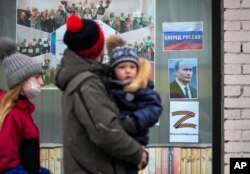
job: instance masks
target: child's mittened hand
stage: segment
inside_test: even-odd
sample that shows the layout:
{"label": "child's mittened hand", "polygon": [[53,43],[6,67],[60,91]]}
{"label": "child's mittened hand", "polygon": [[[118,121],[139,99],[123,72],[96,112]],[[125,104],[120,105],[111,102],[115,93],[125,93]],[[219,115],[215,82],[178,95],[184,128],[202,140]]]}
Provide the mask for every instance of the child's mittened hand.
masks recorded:
{"label": "child's mittened hand", "polygon": [[130,134],[134,134],[138,133],[135,120],[133,120],[135,119],[129,116],[127,116],[122,120],[121,120],[123,128]]}

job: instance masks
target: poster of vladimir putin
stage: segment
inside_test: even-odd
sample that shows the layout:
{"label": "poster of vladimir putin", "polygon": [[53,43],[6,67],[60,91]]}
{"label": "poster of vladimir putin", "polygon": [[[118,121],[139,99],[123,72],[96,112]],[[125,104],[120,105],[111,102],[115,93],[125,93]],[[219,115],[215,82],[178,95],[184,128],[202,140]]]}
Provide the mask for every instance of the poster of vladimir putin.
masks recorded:
{"label": "poster of vladimir putin", "polygon": [[198,94],[197,73],[197,59],[193,58],[185,58],[181,59],[169,59],[168,63],[169,69],[169,96],[172,100],[174,98],[191,99],[196,99],[198,98]]}

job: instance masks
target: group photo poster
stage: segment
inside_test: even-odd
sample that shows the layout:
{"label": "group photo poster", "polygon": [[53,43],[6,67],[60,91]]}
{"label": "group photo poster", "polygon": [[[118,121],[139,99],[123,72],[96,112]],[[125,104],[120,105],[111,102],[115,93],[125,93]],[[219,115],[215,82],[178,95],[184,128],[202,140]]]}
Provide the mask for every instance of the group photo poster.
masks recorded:
{"label": "group photo poster", "polygon": [[59,0],[45,0],[41,1],[37,0],[18,0],[17,3],[17,11],[16,34],[16,40],[18,49],[21,53],[29,56],[39,60],[44,71],[44,78],[45,84],[43,89],[56,89],[54,84],[55,74],[56,69],[60,62],[61,56],[56,56],[52,50],[56,50],[53,44],[53,36],[55,32],[64,26],[67,18],[67,14],[63,6]]}
{"label": "group photo poster", "polygon": [[163,35],[163,51],[192,51],[203,50],[204,48],[204,39],[203,26],[203,22],[197,21],[199,22],[166,22],[162,23]]}
{"label": "group photo poster", "polygon": [[192,143],[198,143],[199,139],[199,102],[197,101],[171,101],[170,104],[170,116],[169,129],[170,127],[169,136],[169,142]]}
{"label": "group photo poster", "polygon": [[172,99],[186,99],[184,100],[191,99],[197,99],[198,97],[198,81],[197,83],[198,75],[197,58],[170,58],[169,60],[168,58],[169,82],[169,98]]}
{"label": "group photo poster", "polygon": [[[125,1],[119,0],[43,0],[42,2],[38,0],[19,0],[17,3],[17,8],[16,39],[19,51],[24,54],[39,59],[41,65],[45,71],[45,84],[43,89],[56,89],[54,82],[55,71],[60,62],[64,51],[67,47],[63,42],[63,37],[66,30],[66,20],[72,15],[77,15],[81,18],[95,20],[101,27],[104,33],[106,39],[111,35],[118,35],[124,39],[129,46],[133,47],[139,56],[149,60],[152,66],[153,72],[152,70],[151,80],[154,80],[154,68],[155,30],[155,0],[143,0],[137,1],[129,0]],[[108,63],[110,59],[105,48],[104,55],[104,63]]]}

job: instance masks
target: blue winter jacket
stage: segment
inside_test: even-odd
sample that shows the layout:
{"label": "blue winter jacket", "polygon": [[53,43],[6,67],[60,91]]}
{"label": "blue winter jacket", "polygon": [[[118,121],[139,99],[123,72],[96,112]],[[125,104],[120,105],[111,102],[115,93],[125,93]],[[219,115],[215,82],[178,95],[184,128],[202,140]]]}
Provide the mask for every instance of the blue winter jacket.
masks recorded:
{"label": "blue winter jacket", "polygon": [[[122,84],[117,83],[117,81],[110,81],[109,87],[116,103],[120,111],[120,118],[124,128],[133,138],[143,145],[147,145],[149,141],[148,136],[149,128],[155,125],[158,121],[162,111],[161,100],[160,96],[158,94],[154,89],[154,85],[152,81],[148,81],[147,87],[139,89],[134,92],[124,92]],[[136,130],[132,130],[134,126],[128,126],[129,123],[134,124],[130,121],[132,120],[135,122]]]}
{"label": "blue winter jacket", "polygon": [[[3,174],[27,174],[29,173],[25,171],[21,165],[16,165],[18,166],[13,167],[10,169],[4,172]],[[43,167],[40,167],[40,169],[39,173],[42,174],[51,174],[51,172],[47,169]]]}

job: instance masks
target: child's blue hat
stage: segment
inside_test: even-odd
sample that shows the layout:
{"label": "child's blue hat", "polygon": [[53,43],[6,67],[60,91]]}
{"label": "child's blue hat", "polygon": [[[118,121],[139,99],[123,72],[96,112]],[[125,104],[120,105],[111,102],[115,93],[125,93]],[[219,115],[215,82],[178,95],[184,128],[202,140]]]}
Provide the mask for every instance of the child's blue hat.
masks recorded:
{"label": "child's blue hat", "polygon": [[125,46],[119,46],[113,49],[110,62],[111,67],[113,68],[120,63],[123,62],[127,61],[135,63],[137,66],[138,67],[139,67],[138,58],[138,57],[134,49],[128,46],[124,45]]}

